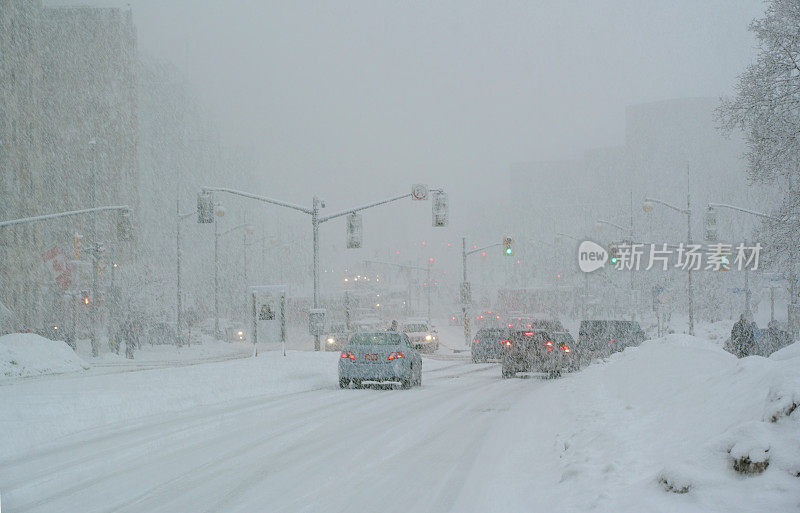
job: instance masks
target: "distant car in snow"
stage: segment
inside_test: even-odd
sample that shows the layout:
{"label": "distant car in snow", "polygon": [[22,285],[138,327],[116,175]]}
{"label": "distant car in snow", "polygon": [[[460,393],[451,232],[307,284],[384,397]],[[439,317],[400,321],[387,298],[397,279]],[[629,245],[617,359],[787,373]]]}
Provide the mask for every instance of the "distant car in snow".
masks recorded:
{"label": "distant car in snow", "polygon": [[541,373],[551,377],[557,377],[564,373],[578,368],[578,363],[574,353],[575,342],[571,335],[565,331],[531,330],[512,330],[509,335],[502,361],[502,378],[514,377],[517,373],[524,372]]}
{"label": "distant car in snow", "polygon": [[585,364],[598,357],[606,357],[615,352],[622,351],[627,347],[640,345],[647,337],[638,322],[618,320],[583,320],[580,325],[576,349]]}
{"label": "distant car in snow", "polygon": [[421,385],[422,377],[422,358],[414,348],[406,334],[394,331],[357,332],[351,336],[340,357],[338,366],[339,384],[341,388],[347,388],[351,384],[358,389],[366,382],[384,383],[389,382],[399,382],[403,388]]}
{"label": "distant car in snow", "polygon": [[407,335],[414,348],[422,352],[432,353],[439,349],[439,342],[436,330],[430,325],[426,319],[420,318],[410,318],[405,321],[402,326],[401,331]]}
{"label": "distant car in snow", "polygon": [[326,351],[339,351],[343,349],[347,343],[349,335],[349,331],[348,331],[345,323],[335,323],[330,326],[326,337],[324,347]]}
{"label": "distant car in snow", "polygon": [[508,328],[481,328],[476,333],[472,341],[471,348],[471,355],[473,363],[484,362],[494,359],[501,359],[505,352],[506,343],[508,342],[509,332]]}

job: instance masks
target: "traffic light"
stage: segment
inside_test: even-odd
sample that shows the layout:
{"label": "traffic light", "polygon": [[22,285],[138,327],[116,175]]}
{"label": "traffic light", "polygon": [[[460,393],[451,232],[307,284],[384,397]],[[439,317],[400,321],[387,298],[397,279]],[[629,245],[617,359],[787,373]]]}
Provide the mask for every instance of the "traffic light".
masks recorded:
{"label": "traffic light", "polygon": [[75,232],[73,237],[74,255],[75,259],[77,260],[79,258],[80,254],[80,249],[83,239],[83,235],[77,232]]}
{"label": "traffic light", "polygon": [[435,191],[432,200],[432,227],[443,227],[448,225],[448,215],[449,211],[448,202],[448,197],[446,193],[442,191]]}
{"label": "traffic light", "polygon": [[213,198],[211,194],[206,192],[200,192],[197,197],[197,201],[198,223],[205,224],[214,222],[214,211]]}
{"label": "traffic light", "polygon": [[132,239],[133,233],[132,224],[130,218],[130,211],[124,211],[119,214],[117,221],[117,234],[119,239],[124,241],[128,241]]}
{"label": "traffic light", "polygon": [[362,248],[363,237],[362,233],[362,217],[360,214],[352,213],[347,217],[347,249]]}
{"label": "traffic light", "polygon": [[713,207],[708,207],[704,215],[704,240],[711,242],[717,242],[717,220],[716,213]]}
{"label": "traffic light", "polygon": [[503,247],[503,254],[507,256],[509,256],[513,255],[513,239],[510,237],[504,236],[503,239],[502,243]]}
{"label": "traffic light", "polygon": [[610,244],[609,247],[609,261],[611,265],[616,266],[619,260],[619,248],[617,244]]}

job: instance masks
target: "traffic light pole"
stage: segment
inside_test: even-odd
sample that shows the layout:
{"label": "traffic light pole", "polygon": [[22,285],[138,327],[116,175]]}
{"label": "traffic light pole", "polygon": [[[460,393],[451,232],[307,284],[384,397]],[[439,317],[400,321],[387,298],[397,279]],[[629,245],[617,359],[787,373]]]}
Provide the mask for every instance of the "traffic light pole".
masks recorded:
{"label": "traffic light pole", "polygon": [[[324,203],[315,196],[312,202],[312,208],[308,208],[294,204],[270,198],[228,188],[212,187],[202,187],[201,189],[204,193],[213,192],[221,192],[244,197],[302,212],[311,216],[313,239],[313,262],[312,266],[313,284],[313,309],[319,308],[319,225],[330,220],[388,203],[411,197],[412,193],[407,193],[376,202],[341,211],[327,216],[320,217],[320,209],[324,207]],[[314,335],[315,340],[314,345],[316,351],[320,351],[320,335]]]}
{"label": "traffic light pole", "polygon": [[[504,245],[504,243],[497,243],[474,249],[470,251],[466,251],[466,238],[462,236],[462,279],[464,284],[468,284],[467,277],[467,256],[483,251],[487,249]],[[465,345],[469,348],[471,341],[471,334],[469,324],[469,297],[464,297],[462,309],[464,324],[464,329]]]}

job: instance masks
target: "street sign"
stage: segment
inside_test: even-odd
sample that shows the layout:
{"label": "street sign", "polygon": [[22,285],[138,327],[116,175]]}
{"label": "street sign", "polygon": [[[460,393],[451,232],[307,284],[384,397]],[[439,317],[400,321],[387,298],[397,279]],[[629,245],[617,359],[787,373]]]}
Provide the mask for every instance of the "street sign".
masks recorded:
{"label": "street sign", "polygon": [[60,248],[53,246],[41,255],[43,262],[48,268],[52,277],[61,290],[67,290],[72,282],[72,276],[71,269],[64,252]]}
{"label": "street sign", "polygon": [[212,195],[210,193],[200,192],[197,197],[197,201],[198,223],[205,224],[214,222],[214,208]]}
{"label": "street sign", "polygon": [[470,282],[461,282],[460,287],[460,303],[463,305],[467,305],[471,303],[471,287]]}
{"label": "street sign", "polygon": [[325,334],[325,319],[326,309],[322,308],[313,308],[309,310],[309,331],[311,335],[318,335],[320,336]]}
{"label": "street sign", "polygon": [[417,200],[428,200],[428,188],[426,184],[414,184],[412,187],[412,193],[411,191],[412,199]]}

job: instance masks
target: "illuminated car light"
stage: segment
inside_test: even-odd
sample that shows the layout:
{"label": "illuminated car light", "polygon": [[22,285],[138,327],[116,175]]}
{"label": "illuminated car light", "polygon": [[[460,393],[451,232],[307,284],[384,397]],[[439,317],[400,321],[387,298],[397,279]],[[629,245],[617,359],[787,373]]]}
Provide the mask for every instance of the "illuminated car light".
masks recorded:
{"label": "illuminated car light", "polygon": [[347,353],[343,352],[342,354],[341,352],[341,358],[348,358],[353,360],[355,359],[355,355],[352,353]]}
{"label": "illuminated car light", "polygon": [[402,359],[404,357],[403,353],[392,353],[388,356],[388,360],[398,359]]}
{"label": "illuminated car light", "polygon": [[531,331],[527,331],[523,333],[525,334],[524,335],[529,337],[533,336],[534,333]]}
{"label": "illuminated car light", "polygon": [[474,344],[478,344],[479,342],[479,340],[477,339],[475,339],[471,342]]}
{"label": "illuminated car light", "polygon": [[512,344],[510,340],[507,340],[503,341],[503,342],[506,347],[510,347]]}
{"label": "illuminated car light", "polygon": [[432,340],[432,336],[429,334],[425,336],[425,340],[427,341],[431,341]]}
{"label": "illuminated car light", "polygon": [[546,343],[547,347],[551,348],[553,345],[552,341],[548,340]]}
{"label": "illuminated car light", "polygon": [[570,352],[570,348],[566,346],[561,346],[560,349],[566,353],[568,353]]}
{"label": "illuminated car light", "polygon": [[333,338],[328,338],[327,341],[329,344],[333,344],[335,341],[335,339]]}

